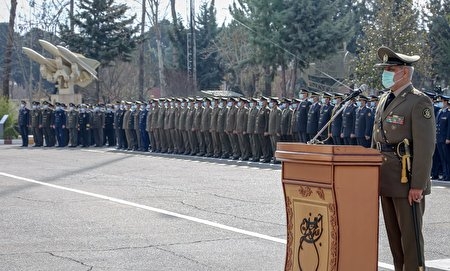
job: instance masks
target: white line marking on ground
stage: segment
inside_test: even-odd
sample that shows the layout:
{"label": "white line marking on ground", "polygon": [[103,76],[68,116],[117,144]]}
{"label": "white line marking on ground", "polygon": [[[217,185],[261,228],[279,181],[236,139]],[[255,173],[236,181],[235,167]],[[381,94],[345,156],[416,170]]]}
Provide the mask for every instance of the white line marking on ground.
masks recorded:
{"label": "white line marking on ground", "polygon": [[286,240],[262,234],[241,229],[206,220],[173,212],[132,202],[99,194],[89,192],[81,190],[48,183],[35,180],[14,175],[6,173],[0,172],[0,175],[11,178],[41,185],[72,192],[113,202],[134,207],[150,211],[167,215],[191,221],[221,229],[230,231],[254,237],[271,241],[279,243],[286,244]]}
{"label": "white line marking on ground", "polygon": [[[254,232],[249,231],[226,225],[202,219],[173,212],[128,201],[103,195],[89,192],[81,190],[48,183],[35,180],[10,174],[2,172],[0,172],[0,175],[11,178],[50,187],[75,193],[109,201],[146,210],[171,216],[183,219],[202,224],[229,231],[262,239],[279,243],[286,244],[286,240]],[[382,262],[378,262],[378,266],[390,270],[394,270],[394,265],[388,264]],[[438,261],[434,261],[435,264]]]}

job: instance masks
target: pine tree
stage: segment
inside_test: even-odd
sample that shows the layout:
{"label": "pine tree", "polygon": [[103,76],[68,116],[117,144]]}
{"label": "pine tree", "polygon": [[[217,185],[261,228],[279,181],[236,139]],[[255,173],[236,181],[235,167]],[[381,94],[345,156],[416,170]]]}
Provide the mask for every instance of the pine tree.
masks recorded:
{"label": "pine tree", "polygon": [[217,51],[213,45],[216,41],[219,33],[220,32],[216,21],[216,16],[215,1],[212,0],[209,5],[205,1],[201,6],[199,15],[197,17],[196,28],[197,50],[197,74],[198,86],[200,90],[212,89],[216,89],[220,86],[223,79],[223,69],[220,64],[219,55]]}
{"label": "pine tree", "polygon": [[381,88],[381,79],[380,81],[381,70],[374,68],[374,65],[380,61],[377,58],[377,49],[381,46],[386,46],[397,52],[401,52],[405,54],[419,54],[423,45],[423,40],[420,39],[418,23],[418,13],[414,9],[412,0],[401,1],[393,0],[373,0],[370,6],[375,15],[374,19],[363,22],[363,28],[364,36],[358,40],[359,52],[355,73],[357,79],[360,83],[364,83],[374,88]]}
{"label": "pine tree", "polygon": [[[101,62],[100,70],[116,61],[130,61],[132,53],[136,46],[136,42],[134,36],[137,32],[138,28],[132,25],[136,15],[127,19],[125,14],[129,8],[126,4],[115,4],[113,0],[80,0],[78,7],[78,13],[74,15],[73,22],[75,26],[75,33],[71,33],[69,25],[60,25],[60,35],[62,40],[68,45],[70,50],[83,54],[87,57],[95,59]],[[100,97],[100,86],[97,80],[97,87],[96,100],[98,101]]]}

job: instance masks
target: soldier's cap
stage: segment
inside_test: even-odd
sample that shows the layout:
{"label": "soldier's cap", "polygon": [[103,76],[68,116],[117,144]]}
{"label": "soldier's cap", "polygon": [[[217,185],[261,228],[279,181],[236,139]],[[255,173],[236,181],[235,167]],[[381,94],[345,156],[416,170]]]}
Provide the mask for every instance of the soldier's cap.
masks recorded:
{"label": "soldier's cap", "polygon": [[343,98],[345,95],[343,93],[339,93],[337,92],[333,94],[334,98]]}
{"label": "soldier's cap", "polygon": [[242,101],[246,103],[250,102],[249,101],[247,98],[243,97],[239,97],[240,101]]}
{"label": "soldier's cap", "polygon": [[322,98],[332,98],[333,96],[334,95],[328,92],[323,92],[322,96],[324,97]]}
{"label": "soldier's cap", "polygon": [[23,104],[26,104],[26,101],[25,100],[21,100],[22,105]]}
{"label": "soldier's cap", "polygon": [[375,67],[379,67],[383,68],[389,66],[410,66],[414,63],[418,61],[420,58],[420,56],[416,55],[411,56],[399,53],[394,52],[393,50],[385,46],[381,46],[377,51],[377,55],[380,61],[383,61],[380,63],[375,64]]}
{"label": "soldier's cap", "polygon": [[132,105],[132,102],[128,101],[126,101],[125,104],[130,105]]}
{"label": "soldier's cap", "polygon": [[33,101],[32,104],[34,105],[38,105],[41,103],[38,101]]}
{"label": "soldier's cap", "polygon": [[183,102],[185,100],[182,98],[177,98],[177,100],[176,98],[177,102]]}
{"label": "soldier's cap", "polygon": [[301,101],[301,99],[297,98],[295,98],[291,101],[294,103],[295,102],[296,103],[300,103]]}
{"label": "soldier's cap", "polygon": [[213,99],[210,97],[204,97],[204,101],[207,102],[209,101],[210,103]]}
{"label": "soldier's cap", "polygon": [[48,105],[49,105],[49,102],[47,101],[43,101],[43,103],[41,104]]}
{"label": "soldier's cap", "polygon": [[376,95],[370,95],[371,102],[372,101],[378,101],[379,99],[380,98]]}
{"label": "soldier's cap", "polygon": [[369,100],[367,96],[366,98],[366,96],[361,94],[361,95],[358,96],[358,100],[362,100],[367,101]]}
{"label": "soldier's cap", "polygon": [[61,103],[59,102],[55,102],[55,106],[61,106]]}
{"label": "soldier's cap", "polygon": [[446,95],[441,95],[441,99],[444,101],[447,101],[447,103],[450,99],[450,97]]}
{"label": "soldier's cap", "polygon": [[262,101],[270,101],[270,98],[269,97],[261,96],[260,99]]}
{"label": "soldier's cap", "polygon": [[314,91],[310,91],[310,96],[313,97],[318,96],[321,94],[318,92]]}
{"label": "soldier's cap", "polygon": [[195,101],[196,99],[196,102],[203,102],[204,101],[203,97],[196,97]]}
{"label": "soldier's cap", "polygon": [[238,102],[239,100],[239,98],[235,97],[229,97],[228,100],[230,102]]}
{"label": "soldier's cap", "polygon": [[105,107],[105,104],[103,103],[98,104],[99,107]]}
{"label": "soldier's cap", "polygon": [[300,88],[299,92],[303,92],[308,93],[311,91],[306,88]]}
{"label": "soldier's cap", "polygon": [[251,97],[251,101],[253,102],[257,102],[261,99],[259,99],[255,97]]}
{"label": "soldier's cap", "polygon": [[289,98],[284,98],[284,102],[287,103],[292,103],[293,100]]}
{"label": "soldier's cap", "polygon": [[278,103],[279,102],[279,98],[277,97],[271,97],[269,98],[271,102],[275,102]]}
{"label": "soldier's cap", "polygon": [[69,103],[70,108],[71,107],[75,107],[75,104],[73,103]]}
{"label": "soldier's cap", "polygon": [[436,98],[436,94],[432,92],[428,91],[423,92],[429,97],[429,98],[434,99]]}
{"label": "soldier's cap", "polygon": [[142,102],[138,100],[134,102],[136,103],[134,104],[138,104],[141,105],[142,103]]}
{"label": "soldier's cap", "polygon": [[116,104],[120,104],[122,102],[118,101],[115,101]]}

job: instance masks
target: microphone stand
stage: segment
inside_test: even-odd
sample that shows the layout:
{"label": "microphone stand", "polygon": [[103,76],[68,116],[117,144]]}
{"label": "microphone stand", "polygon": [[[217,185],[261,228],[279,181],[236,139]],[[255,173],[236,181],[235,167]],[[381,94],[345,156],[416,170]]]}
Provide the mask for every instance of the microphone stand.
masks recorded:
{"label": "microphone stand", "polygon": [[329,127],[329,126],[344,109],[350,104],[350,100],[344,103],[340,103],[338,106],[338,111],[335,111],[335,112],[330,119],[320,130],[311,140],[306,143],[309,144],[313,144],[311,145],[318,144],[324,144],[325,139],[324,141],[322,141],[318,140],[318,138],[322,133],[323,131]]}

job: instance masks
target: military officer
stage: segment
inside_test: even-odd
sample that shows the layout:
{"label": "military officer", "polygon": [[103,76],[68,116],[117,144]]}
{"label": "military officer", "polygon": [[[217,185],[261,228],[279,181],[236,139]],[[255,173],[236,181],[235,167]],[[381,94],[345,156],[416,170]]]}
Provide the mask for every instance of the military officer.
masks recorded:
{"label": "military officer", "polygon": [[[435,131],[435,119],[432,102],[425,94],[414,88],[411,82],[414,70],[412,66],[420,57],[416,55],[410,56],[395,52],[389,48],[382,46],[377,51],[378,57],[382,62],[376,65],[383,68],[382,81],[384,87],[390,89],[381,98],[377,109],[373,134],[374,143],[383,155],[383,162],[380,173],[380,187],[381,205],[390,246],[396,271],[419,270],[419,262],[424,260],[423,246],[424,242],[422,233],[423,217],[425,205],[425,198],[431,191],[430,175],[434,145],[436,138]],[[406,184],[401,182],[402,164],[395,152],[398,146],[402,146],[405,139],[409,140],[412,158],[411,173]],[[415,245],[417,240],[419,246]]]}
{"label": "military officer", "polygon": [[82,147],[89,147],[90,145],[90,140],[89,135],[90,137],[89,129],[90,131],[90,125],[91,117],[89,112],[87,112],[87,105],[83,104],[80,107],[80,109],[78,117],[78,123],[79,137],[80,143]]}
{"label": "military officer", "polygon": [[175,111],[174,100],[171,98],[167,98],[164,105],[165,105],[166,110],[165,108],[164,129],[164,136],[166,140],[167,149],[167,153],[172,154],[175,150],[175,144],[173,134],[175,127]]}
{"label": "military officer", "polygon": [[210,103],[212,103],[211,122],[210,130],[212,138],[213,150],[213,157],[218,159],[221,155],[221,143],[219,133],[217,128],[218,124],[218,117],[220,110],[219,106],[220,98],[218,97],[214,97],[214,100]]}
{"label": "military officer", "polygon": [[310,139],[311,139],[316,136],[319,127],[318,126],[320,114],[321,105],[319,102],[319,93],[315,92],[311,92],[311,96],[310,100],[311,104],[310,107],[308,111],[307,121],[306,132],[309,138]]}
{"label": "military officer", "polygon": [[448,96],[441,95],[440,98],[442,104],[442,108],[438,112],[436,118],[436,143],[438,155],[442,166],[442,176],[441,180],[446,181],[450,180],[450,169],[449,165],[450,161],[449,151],[450,137],[450,119],[449,100]]}
{"label": "military officer", "polygon": [[197,97],[194,105],[195,111],[194,115],[194,119],[192,129],[195,134],[197,138],[198,150],[197,156],[203,156],[206,154],[205,143],[205,139],[202,132],[201,131],[201,126],[202,122],[201,122],[203,114],[204,109],[203,104],[203,98]]}
{"label": "military officer", "polygon": [[211,105],[212,99],[210,98],[205,98],[204,101],[204,107],[201,120],[201,125],[200,130],[203,136],[205,144],[205,156],[208,157],[212,157],[214,150],[213,152],[212,136],[210,131],[211,125],[212,110]]}
{"label": "military officer", "polygon": [[342,112],[339,113],[339,115],[335,116],[340,108],[341,104],[343,100],[343,94],[339,93],[335,93],[334,96],[334,102],[333,100],[334,105],[332,113],[332,117],[334,117],[334,119],[331,124],[330,127],[329,131],[329,135],[332,139],[334,145],[343,145],[343,142],[341,137],[342,121]]}
{"label": "military officer", "polygon": [[184,98],[186,99],[182,99],[180,107],[180,118],[179,122],[181,135],[182,146],[180,150],[180,154],[188,155],[191,151],[190,146],[189,136],[189,132],[186,126],[188,110],[188,99]]}
{"label": "military officer", "polygon": [[237,105],[238,109],[236,116],[236,120],[235,133],[237,135],[241,157],[240,156],[240,160],[245,161],[249,160],[251,152],[250,142],[247,134],[248,112],[249,111],[247,105],[248,101],[245,97],[240,97]]}
{"label": "military officer", "polygon": [[280,141],[285,142],[291,142],[292,140],[292,131],[291,127],[292,117],[293,111],[290,106],[291,104],[291,100],[287,98],[283,98],[281,101],[282,103],[279,108],[282,110],[282,114],[280,123],[281,133],[280,137]]}
{"label": "military officer", "polygon": [[73,103],[69,103],[69,106],[66,114],[67,122],[67,128],[69,131],[69,147],[77,147],[78,145],[78,131],[77,127],[78,123],[78,113],[75,109],[75,104]]}
{"label": "military officer", "polygon": [[42,124],[42,115],[40,107],[40,102],[36,101],[34,101],[32,107],[31,114],[31,127],[35,145],[34,143],[33,147],[42,147],[43,145],[43,136],[41,122]]}
{"label": "military officer", "polygon": [[304,143],[308,142],[310,138],[309,137],[307,132],[308,114],[310,107],[312,103],[310,99],[309,101],[308,95],[309,91],[306,89],[301,89],[300,92],[300,99],[302,100],[299,105],[297,109],[297,129],[299,136],[300,142]]}
{"label": "military officer", "polygon": [[236,132],[235,134],[237,110],[238,112],[237,103],[238,99],[233,97],[230,97],[227,104],[228,110],[227,115],[226,132],[228,136],[232,151],[232,159],[235,160],[239,159],[240,155],[240,150],[237,133],[236,135]]}
{"label": "military officer", "polygon": [[258,99],[256,98],[251,98],[250,103],[250,108],[248,113],[247,126],[246,124],[247,130],[247,135],[249,136],[251,148],[252,157],[251,161],[255,162],[259,162],[261,155],[261,146],[256,143],[260,141],[254,138],[257,136],[255,133],[255,128],[256,120],[258,113],[258,109],[257,105],[258,103]]}
{"label": "military officer", "polygon": [[55,145],[55,141],[54,132],[52,128],[53,120],[54,116],[53,111],[50,107],[50,103],[48,101],[44,101],[43,103],[42,116],[42,128],[45,140],[45,147],[52,147]]}
{"label": "military officer", "polygon": [[138,114],[139,118],[138,119],[138,126],[139,130],[138,131],[140,135],[141,144],[140,145],[140,151],[148,152],[150,143],[149,142],[149,137],[148,133],[146,129],[148,113],[147,107],[147,103],[143,102],[142,103],[140,108],[140,112]]}
{"label": "military officer", "polygon": [[351,99],[348,103],[342,114],[342,127],[341,136],[344,145],[356,145],[355,132],[354,126],[355,122],[356,112],[356,108],[355,99]]}
{"label": "military officer", "polygon": [[193,156],[200,152],[199,151],[197,137],[197,136],[193,128],[195,113],[195,98],[191,97],[189,97],[188,110],[187,108],[186,119],[186,129],[188,133],[189,143],[189,147],[190,151],[189,155]]}
{"label": "military officer", "polygon": [[142,102],[140,101],[135,101],[134,104],[134,110],[132,113],[132,114],[134,118],[133,123],[134,123],[133,132],[135,139],[136,148],[134,149],[139,151],[142,149],[142,145],[140,129],[139,124],[140,114],[142,106]]}
{"label": "military officer", "polygon": [[278,106],[279,101],[277,97],[271,97],[270,99],[269,106],[270,110],[268,118],[268,124],[267,135],[269,136],[271,145],[271,150],[270,154],[271,160],[274,163],[280,163],[276,159],[274,155],[276,150],[277,144],[280,138],[281,134],[281,123],[282,111]]}
{"label": "military officer", "polygon": [[[328,124],[328,122],[331,118],[334,106],[332,104],[330,99],[334,96],[330,93],[324,92],[322,98],[319,117],[318,126],[319,130],[323,128],[324,126]],[[324,144],[333,144],[332,138],[328,136],[328,127],[321,133],[320,138],[321,141],[325,140]]]}
{"label": "military officer", "polygon": [[165,126],[164,128],[165,121],[165,117],[168,112],[168,103],[165,98],[160,98],[159,101],[159,106],[158,117],[157,121],[156,128],[158,132],[158,137],[157,139],[159,142],[160,149],[158,150],[162,153],[167,153],[168,149],[167,144],[167,140],[165,134]]}
{"label": "military officer", "polygon": [[222,145],[221,150],[222,148],[222,154],[221,158],[226,159],[228,159],[231,154],[232,154],[232,150],[229,138],[226,132],[227,122],[227,117],[229,108],[227,106],[227,98],[223,97],[222,96],[221,101],[219,106],[220,110],[218,114],[217,129]]}
{"label": "military officer", "polygon": [[355,116],[355,135],[357,144],[364,147],[369,148],[371,144],[371,139],[373,127],[373,122],[374,116],[372,111],[367,105],[368,99],[369,98],[363,95],[359,95],[359,100],[358,98],[357,104],[358,108],[356,109]]}
{"label": "military officer", "polygon": [[58,145],[58,147],[65,147],[66,141],[65,136],[65,132],[67,121],[66,112],[62,109],[62,104],[57,102],[58,103],[55,103],[56,107],[54,111],[53,123],[53,127],[55,130],[56,137]]}
{"label": "military officer", "polygon": [[107,103],[104,114],[105,118],[105,123],[104,127],[103,132],[104,137],[103,142],[109,146],[107,147],[112,147],[116,145],[115,137],[114,122],[114,113],[112,109],[112,105]]}
{"label": "military officer", "polygon": [[271,143],[268,131],[269,118],[270,110],[268,106],[268,98],[262,96],[259,102],[259,107],[258,113],[256,117],[255,128],[255,134],[258,136],[254,138],[257,140],[256,145],[259,145],[261,149],[261,153],[256,153],[253,158],[259,160],[257,157],[261,156],[261,162],[265,163],[269,163],[271,160],[271,154],[272,150]]}
{"label": "military officer", "polygon": [[300,137],[298,129],[298,111],[299,105],[301,102],[301,100],[296,98],[297,99],[293,99],[290,107],[292,111],[292,114],[290,128],[288,133],[292,136],[292,141],[295,142],[300,142]]}
{"label": "military officer", "polygon": [[22,100],[20,106],[18,117],[18,123],[22,140],[22,147],[28,147],[28,134],[29,134],[28,130],[30,126],[30,120],[31,122],[30,115],[30,111],[26,106],[26,101]]}
{"label": "military officer", "polygon": [[158,125],[159,113],[160,107],[158,99],[153,99],[152,104],[152,114],[151,126],[152,136],[150,140],[152,143],[152,152],[156,152],[157,153],[161,151],[161,146],[159,138]]}
{"label": "military officer", "polygon": [[121,102],[117,101],[115,106],[114,119],[114,123],[117,139],[117,149],[121,149],[125,150],[128,148],[124,127],[124,122],[125,106],[125,102],[123,101]]}

